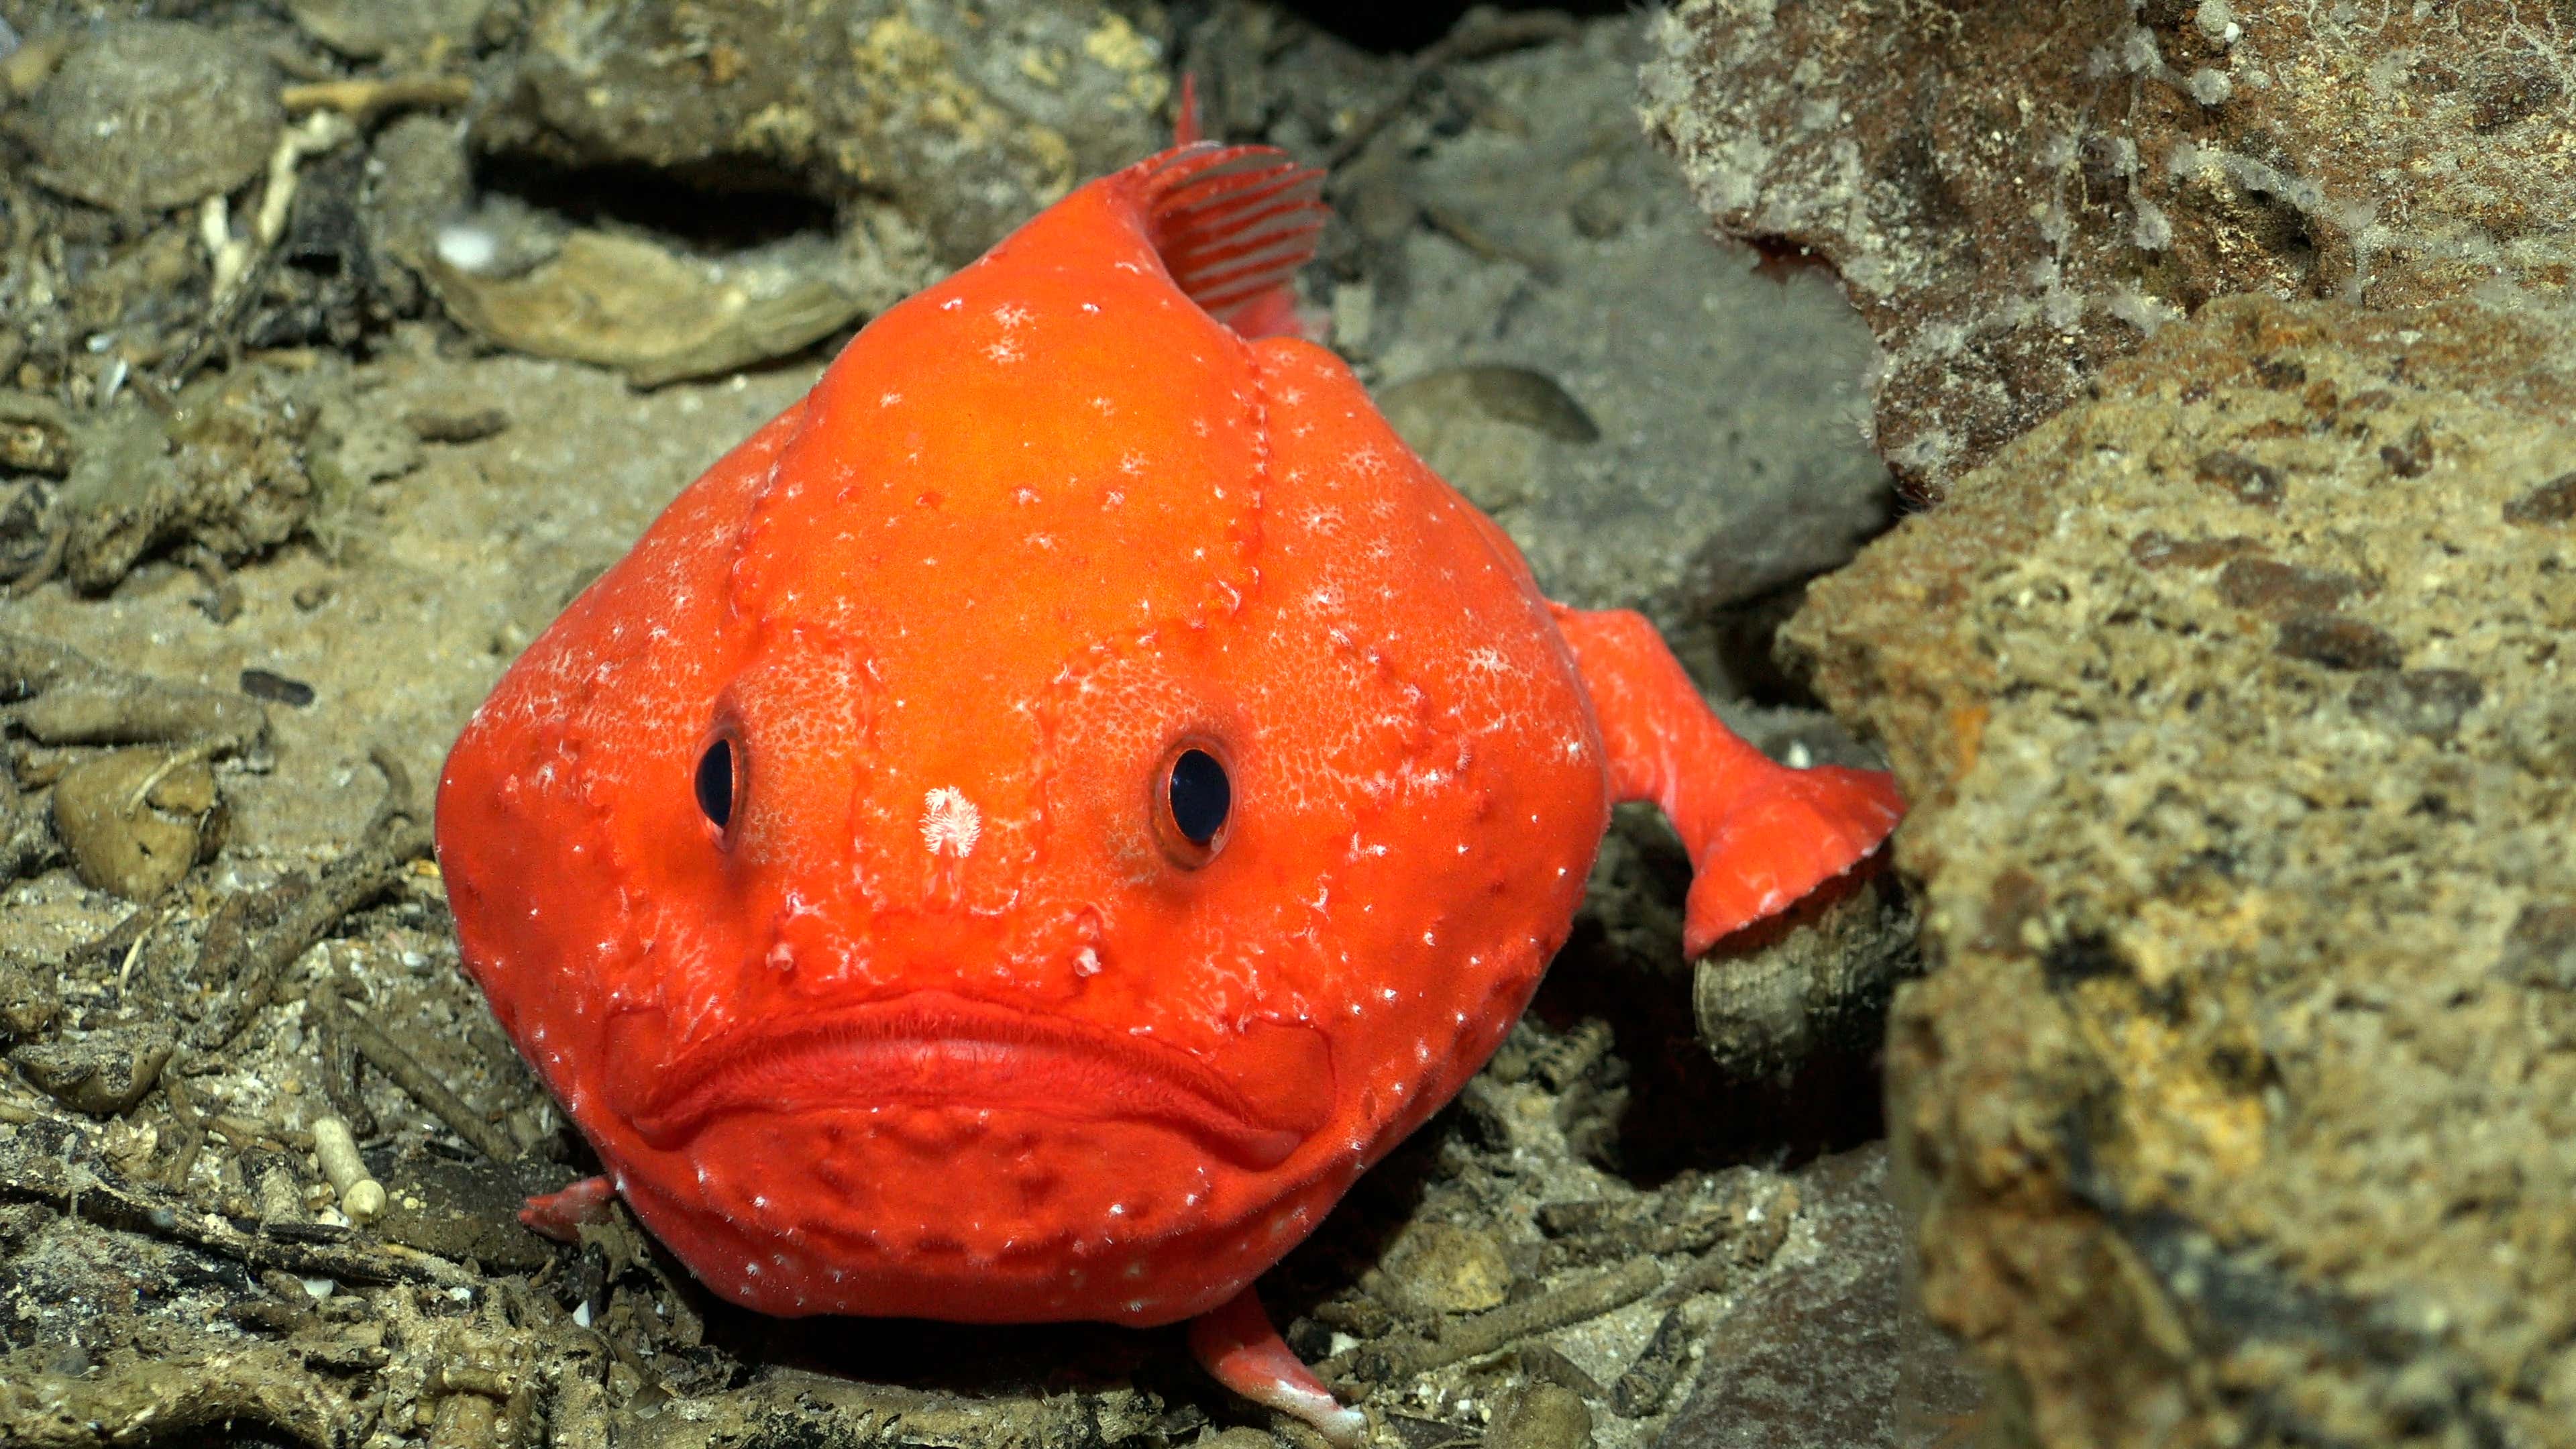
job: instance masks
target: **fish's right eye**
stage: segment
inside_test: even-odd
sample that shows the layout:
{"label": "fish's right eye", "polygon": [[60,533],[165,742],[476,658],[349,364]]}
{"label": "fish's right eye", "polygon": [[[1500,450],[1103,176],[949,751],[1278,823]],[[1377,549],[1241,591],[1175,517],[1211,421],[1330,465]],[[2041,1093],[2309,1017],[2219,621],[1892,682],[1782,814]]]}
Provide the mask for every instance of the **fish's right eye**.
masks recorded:
{"label": "fish's right eye", "polygon": [[735,790],[734,750],[730,739],[718,738],[709,744],[697,763],[694,784],[697,803],[708,820],[721,832],[728,828],[733,811]]}

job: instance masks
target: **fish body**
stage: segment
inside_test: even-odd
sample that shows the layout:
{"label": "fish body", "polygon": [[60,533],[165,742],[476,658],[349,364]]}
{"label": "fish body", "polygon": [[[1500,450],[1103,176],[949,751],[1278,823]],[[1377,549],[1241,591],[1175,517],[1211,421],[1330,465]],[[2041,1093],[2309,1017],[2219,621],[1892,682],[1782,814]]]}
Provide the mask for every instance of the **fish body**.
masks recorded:
{"label": "fish body", "polygon": [[1874,848],[1899,809],[1882,776],[1773,768],[1716,726],[1642,619],[1552,606],[1504,534],[1412,455],[1333,354],[1290,335],[1287,282],[1318,224],[1313,175],[1260,148],[1182,147],[1079,189],[972,266],[871,321],[804,398],[713,466],[511,666],[455,746],[440,785],[436,837],[468,970],[640,1219],[716,1292],[759,1311],[1157,1324],[1212,1313],[1306,1235],[1357,1176],[1454,1094],[1497,1046],[1566,934],[1614,799],[1662,798],[1701,861],[1694,941],[1781,906]]}

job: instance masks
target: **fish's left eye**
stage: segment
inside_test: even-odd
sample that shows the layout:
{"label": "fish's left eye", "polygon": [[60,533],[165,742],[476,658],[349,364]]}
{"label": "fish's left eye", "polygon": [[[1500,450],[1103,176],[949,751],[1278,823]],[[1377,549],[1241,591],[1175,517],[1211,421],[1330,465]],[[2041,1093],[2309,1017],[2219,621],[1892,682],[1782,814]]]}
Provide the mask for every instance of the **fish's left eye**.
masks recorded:
{"label": "fish's left eye", "polygon": [[727,830],[733,810],[735,789],[733,747],[730,739],[718,738],[708,745],[697,763],[694,778],[695,796],[703,814],[721,832]]}
{"label": "fish's left eye", "polygon": [[1171,754],[1159,780],[1156,820],[1166,853],[1177,863],[1192,868],[1206,864],[1220,848],[1231,811],[1232,789],[1226,766],[1211,749],[1195,744],[1186,744]]}

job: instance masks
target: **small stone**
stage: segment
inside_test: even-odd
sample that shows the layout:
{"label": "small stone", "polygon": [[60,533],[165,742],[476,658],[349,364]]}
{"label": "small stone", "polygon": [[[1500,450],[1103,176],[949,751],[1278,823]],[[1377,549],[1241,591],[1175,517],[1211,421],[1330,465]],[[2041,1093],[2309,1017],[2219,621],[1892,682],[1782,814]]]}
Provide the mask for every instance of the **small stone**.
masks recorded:
{"label": "small stone", "polygon": [[2375,626],[2343,616],[2322,612],[2303,612],[2283,620],[2274,651],[2282,655],[2346,671],[2395,669],[2403,662],[2404,648],[2390,635]]}
{"label": "small stone", "polygon": [[2152,570],[2169,567],[2207,568],[2261,547],[2255,540],[2239,535],[2211,538],[2177,539],[2158,529],[2149,529],[2136,537],[2128,548],[2129,556],[2140,568]]}
{"label": "small stone", "polygon": [[2557,477],[2506,503],[2503,508],[2503,517],[2508,523],[2530,525],[2576,521],[2576,471]]}
{"label": "small stone", "polygon": [[1920,972],[1922,963],[1913,946],[1918,918],[1902,892],[1875,880],[1799,904],[1760,944],[1701,960],[1695,967],[1692,1000],[1699,1040],[1729,1078],[1740,1081],[1770,1080],[1794,1071],[1820,1052],[1844,1052],[1867,1058],[1883,1033],[1888,1004],[1899,981]]}
{"label": "small stone", "polygon": [[165,1023],[149,1023],[96,1030],[78,1038],[18,1047],[8,1058],[25,1078],[71,1110],[94,1116],[114,1116],[129,1110],[150,1090],[175,1047],[175,1035]]}
{"label": "small stone", "polygon": [[52,190],[114,211],[145,212],[181,207],[241,185],[262,168],[284,125],[276,71],[255,49],[228,34],[190,23],[138,21],[106,26],[70,52],[31,104],[35,179]]}
{"label": "small stone", "polygon": [[1505,1399],[1490,1425],[1484,1442],[1488,1449],[1588,1449],[1593,1442],[1593,1426],[1590,1411],[1583,1399],[1569,1389],[1552,1382],[1530,1382]]}
{"label": "small stone", "polygon": [[2391,472],[2402,478],[2420,477],[2431,468],[2434,456],[2433,445],[2424,427],[2418,423],[2400,442],[2383,446],[2378,450],[2382,462]]}
{"label": "small stone", "polygon": [[46,397],[10,390],[0,392],[0,470],[41,473],[60,478],[69,471],[73,449],[69,420],[59,404]]}
{"label": "small stone", "polygon": [[2504,952],[2496,967],[2499,976],[2530,986],[2576,993],[2576,901],[2534,903],[2523,909],[2507,932]]}
{"label": "small stone", "polygon": [[2440,741],[2452,738],[2465,715],[2482,701],[2485,689],[2474,675],[2450,668],[2370,674],[2355,685],[2349,701],[2354,712],[2404,732]]}
{"label": "small stone", "polygon": [[420,466],[424,454],[415,430],[372,409],[336,399],[325,404],[317,428],[316,445],[310,450],[309,467],[317,481],[350,489],[404,476]]}
{"label": "small stone", "polygon": [[2276,469],[2256,462],[2234,451],[2213,451],[2202,456],[2196,465],[2199,478],[2225,488],[2237,501],[2258,507],[2277,508],[2284,494],[2284,480]]}
{"label": "small stone", "polygon": [[0,1036],[23,1041],[33,1039],[51,1025],[60,1007],[56,991],[46,976],[7,956],[0,954]]}
{"label": "small stone", "polygon": [[156,749],[124,749],[102,755],[69,769],[55,785],[52,805],[55,828],[84,884],[133,900],[147,900],[179,881],[196,862],[211,858],[221,844],[227,818],[211,767],[202,760],[190,760],[160,775],[136,809],[135,792],[168,763],[170,754]]}
{"label": "small stone", "polygon": [[285,704],[291,707],[309,707],[316,700],[316,693],[312,686],[302,681],[264,669],[255,667],[242,670],[239,676],[239,686],[244,694],[257,698]]}
{"label": "small stone", "polygon": [[1500,1245],[1489,1233],[1446,1223],[1430,1222],[1411,1225],[1396,1237],[1381,1265],[1387,1296],[1400,1307],[1423,1313],[1450,1314],[1479,1312],[1502,1305],[1508,1297],[1513,1275]]}
{"label": "small stone", "polygon": [[470,443],[497,435],[510,425],[508,413],[496,406],[460,406],[449,407],[420,407],[406,414],[403,421],[420,441],[447,444]]}
{"label": "small stone", "polygon": [[1627,193],[1615,186],[1602,186],[1586,192],[1569,207],[1569,219],[1578,233],[1595,240],[1605,240],[1617,237],[1628,228],[1635,214],[1635,205]]}
{"label": "small stone", "polygon": [[470,44],[491,0],[409,0],[402,4],[385,4],[378,0],[288,0],[287,8],[299,27],[340,54],[362,61],[393,53],[409,56],[460,51]]}
{"label": "small stone", "polygon": [[2271,613],[2293,610],[2332,611],[2362,588],[2362,581],[2349,575],[2311,569],[2266,558],[2243,557],[2230,561],[2218,576],[2217,585],[2221,598],[2233,607]]}

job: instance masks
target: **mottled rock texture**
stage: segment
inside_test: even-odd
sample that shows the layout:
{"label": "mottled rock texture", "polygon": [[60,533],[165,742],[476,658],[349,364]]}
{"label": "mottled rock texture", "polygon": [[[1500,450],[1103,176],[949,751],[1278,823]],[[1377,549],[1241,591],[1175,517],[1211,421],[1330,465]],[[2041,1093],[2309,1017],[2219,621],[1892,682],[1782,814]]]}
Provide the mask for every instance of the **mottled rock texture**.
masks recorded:
{"label": "mottled rock texture", "polygon": [[1160,43],[1101,0],[956,6],[940,0],[768,0],[760,4],[710,5],[681,0],[540,0],[530,16],[528,42],[498,102],[476,122],[477,144],[584,166],[647,166],[718,188],[790,188],[846,204],[888,200],[931,235],[948,263],[966,261],[1077,182],[1140,158],[1167,138],[1160,116],[1169,91]]}
{"label": "mottled rock texture", "polygon": [[2576,208],[2576,10],[2535,0],[2418,4],[2259,0],[1902,0],[1864,5],[1825,0],[1685,0],[1657,22],[1660,57],[1645,69],[1646,123],[1683,162],[1701,203],[1724,232],[1831,264],[1888,352],[1875,403],[1880,447],[1910,486],[1930,497],[2078,392],[2102,364],[2212,297],[2236,291],[2396,306],[2473,294],[2505,307],[2567,287]]}
{"label": "mottled rock texture", "polygon": [[246,182],[266,160],[282,121],[275,66],[254,48],[231,36],[176,22],[134,21],[101,27],[74,45],[15,126],[33,153],[32,177],[52,190],[110,210],[139,213],[188,205]]}
{"label": "mottled rock texture", "polygon": [[2400,314],[2232,297],[2104,370],[2097,393],[2029,433],[1815,591],[1788,637],[1814,657],[1821,692],[1883,733],[1916,812],[1901,831],[1899,863],[1928,882],[1928,949],[1944,964],[1897,996],[1889,1049],[1891,1125],[1914,1213],[1928,1308],[2000,1366],[2041,1442],[2070,1445],[2569,1445],[2576,1434],[2576,1091],[2576,505],[2576,337],[2563,326],[2456,302]]}

